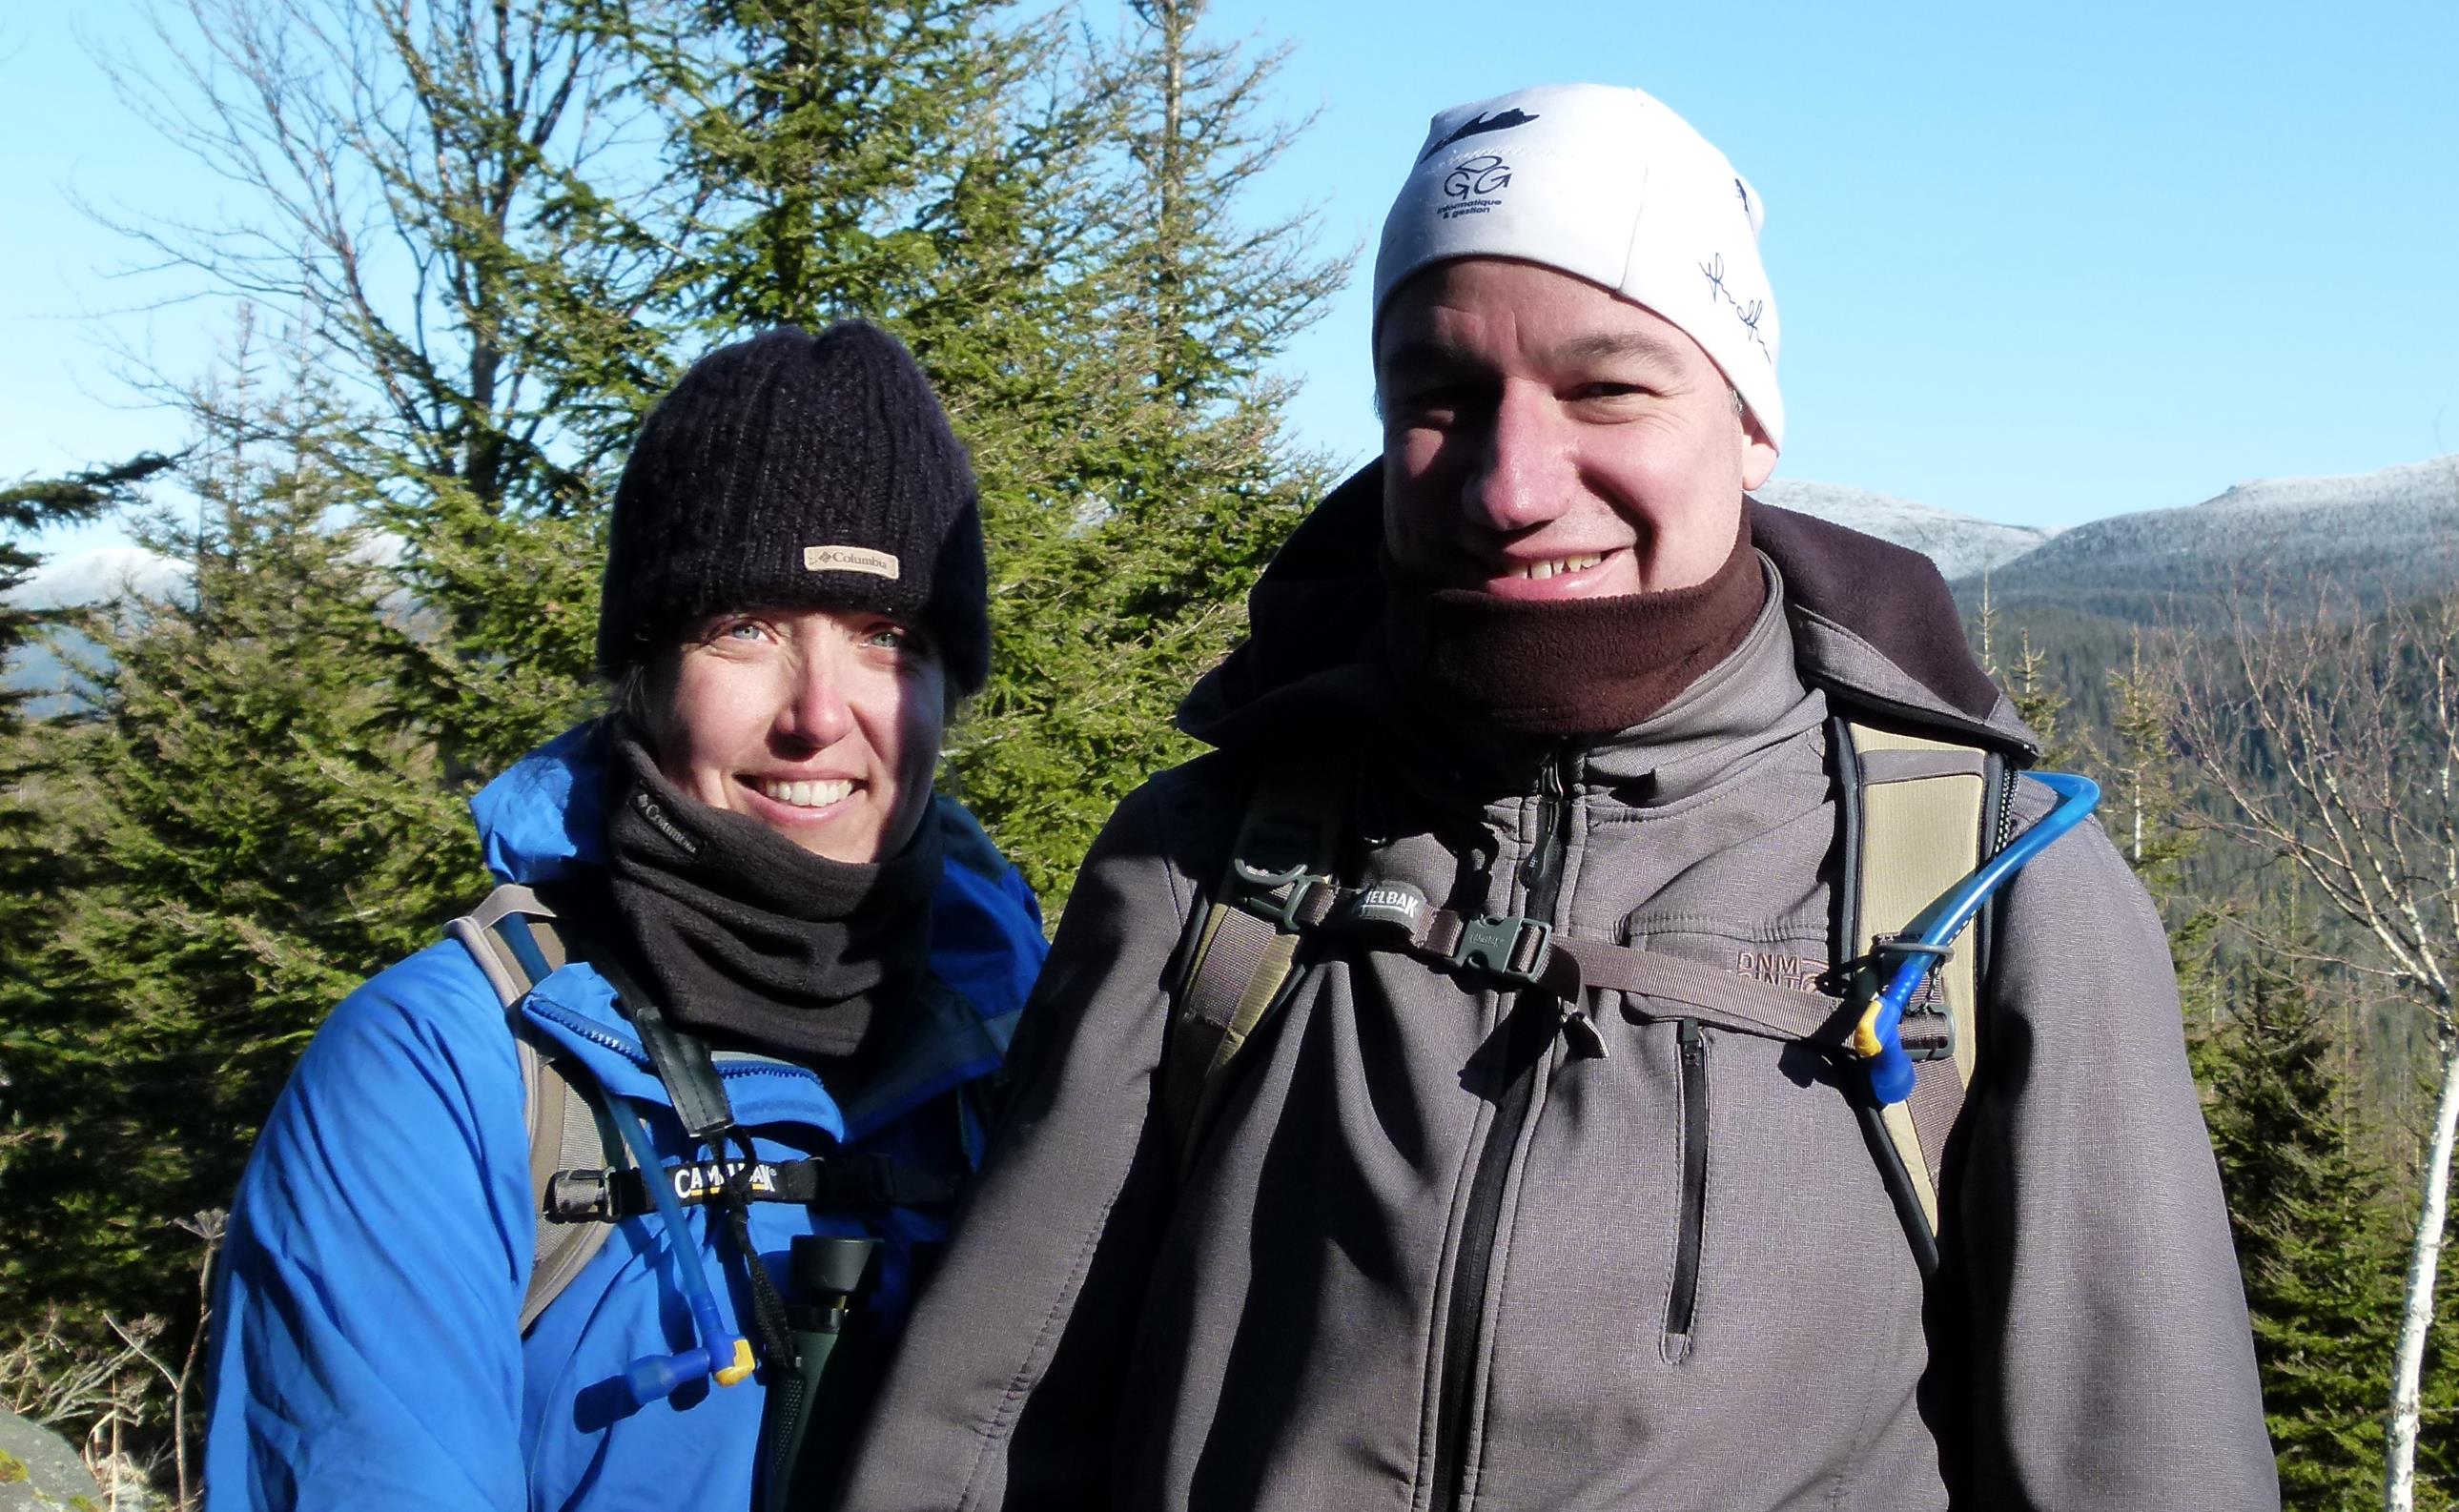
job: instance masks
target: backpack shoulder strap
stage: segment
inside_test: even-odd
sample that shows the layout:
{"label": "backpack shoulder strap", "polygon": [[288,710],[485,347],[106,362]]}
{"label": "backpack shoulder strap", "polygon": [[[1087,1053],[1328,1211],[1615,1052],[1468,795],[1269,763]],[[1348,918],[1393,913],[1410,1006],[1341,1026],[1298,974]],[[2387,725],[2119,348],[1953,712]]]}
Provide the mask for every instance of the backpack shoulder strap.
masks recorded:
{"label": "backpack shoulder strap", "polygon": [[467,949],[506,1010],[522,1075],[535,1231],[535,1252],[530,1283],[518,1318],[524,1334],[604,1244],[610,1229],[603,1224],[553,1222],[548,1218],[550,1187],[558,1171],[631,1165],[626,1149],[607,1135],[594,1080],[537,1041],[516,1008],[536,983],[569,959],[566,948],[553,926],[554,913],[528,888],[508,884],[497,888],[473,913],[447,923],[445,932]]}
{"label": "backpack shoulder strap", "polygon": [[[1840,715],[1831,723],[1831,749],[1837,771],[1844,845],[1838,948],[1839,966],[1856,976],[1857,998],[1877,990],[1881,974],[1871,947],[1898,936],[1922,910],[1985,861],[2002,843],[2008,777],[2003,759],[1980,746],[1903,734]],[[1944,1148],[1975,1071],[1979,1050],[1979,943],[1986,938],[1986,927],[1972,931],[1973,947],[1950,955],[1937,966],[1916,1008],[1923,1010],[1923,1033],[1906,1015],[1906,1045],[1916,1048],[1915,1087],[1907,1102],[1863,1112],[1924,1275],[1935,1268]]]}
{"label": "backpack shoulder strap", "polygon": [[1226,1070],[1256,1030],[1281,1006],[1294,979],[1300,934],[1286,914],[1272,915],[1272,902],[1297,896],[1308,880],[1329,878],[1335,869],[1347,805],[1342,763],[1284,761],[1268,764],[1256,779],[1222,877],[1207,899],[1192,950],[1172,993],[1173,1010],[1162,1063],[1161,1100],[1174,1146],[1184,1160]]}

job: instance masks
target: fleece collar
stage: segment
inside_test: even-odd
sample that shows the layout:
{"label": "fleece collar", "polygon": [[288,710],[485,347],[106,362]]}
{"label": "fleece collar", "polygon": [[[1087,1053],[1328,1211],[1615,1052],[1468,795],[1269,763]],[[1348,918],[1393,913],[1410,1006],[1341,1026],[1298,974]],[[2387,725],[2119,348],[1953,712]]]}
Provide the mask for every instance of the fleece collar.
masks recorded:
{"label": "fleece collar", "polygon": [[[1824,521],[1747,500],[1752,540],[1777,571],[1800,680],[1860,708],[1893,714],[1953,738],[1989,745],[2027,765],[2037,756],[2037,743],[1969,651],[1953,599],[1936,567],[1921,554]],[[1378,459],[1337,487],[1293,533],[1250,595],[1250,638],[1193,688],[1178,713],[1181,729],[1209,744],[1230,749],[1261,747],[1389,714],[1374,691],[1384,599],[1380,578],[1382,465]]]}

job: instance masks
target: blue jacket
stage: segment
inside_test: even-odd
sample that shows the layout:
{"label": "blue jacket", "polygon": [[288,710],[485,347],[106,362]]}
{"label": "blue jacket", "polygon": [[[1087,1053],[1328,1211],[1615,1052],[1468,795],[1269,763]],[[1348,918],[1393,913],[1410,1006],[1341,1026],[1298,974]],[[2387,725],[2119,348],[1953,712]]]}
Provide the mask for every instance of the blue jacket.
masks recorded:
{"label": "blue jacket", "polygon": [[[532,1269],[535,1216],[521,1075],[503,1008],[462,945],[445,940],[383,972],[347,998],[313,1039],[261,1136],[236,1199],[222,1258],[210,1364],[213,1396],[205,1455],[214,1508],[735,1508],[750,1506],[763,1386],[689,1384],[670,1398],[629,1412],[609,1384],[633,1358],[692,1347],[696,1340],[658,1218],[628,1219],[523,1337],[517,1322]],[[958,1174],[979,1147],[963,1084],[989,1073],[1045,952],[1033,897],[960,807],[939,798],[931,819],[947,830],[949,862],[934,904],[932,968],[983,1021],[948,1037],[923,1076],[890,1089],[830,1089],[809,1068],[752,1057],[720,1060],[736,1117],[769,1159],[856,1148]],[[488,863],[502,880],[536,884],[600,860],[602,821],[596,749],[584,725],[532,754],[473,800]],[[632,1101],[668,1162],[694,1156],[605,980],[578,962],[537,982],[520,1011],[616,1095]],[[902,1318],[912,1246],[938,1238],[938,1218],[917,1212],[820,1213],[788,1203],[752,1204],[753,1240],[782,1289],[789,1239],[804,1232],[874,1233],[888,1240],[878,1310],[891,1326]],[[727,1322],[756,1341],[739,1269],[704,1207],[685,1211]]]}

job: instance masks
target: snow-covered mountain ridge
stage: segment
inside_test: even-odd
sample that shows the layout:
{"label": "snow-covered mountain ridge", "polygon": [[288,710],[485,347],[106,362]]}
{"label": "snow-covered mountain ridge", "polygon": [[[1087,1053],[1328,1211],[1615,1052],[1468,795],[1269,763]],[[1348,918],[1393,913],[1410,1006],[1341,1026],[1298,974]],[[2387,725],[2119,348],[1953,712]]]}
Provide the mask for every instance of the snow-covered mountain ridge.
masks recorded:
{"label": "snow-covered mountain ridge", "polygon": [[1776,479],[1755,492],[1762,502],[1846,526],[1925,554],[1950,578],[1977,573],[2026,555],[2058,533],[2053,530],[2005,524],[1958,514],[1869,491],[1815,481]]}

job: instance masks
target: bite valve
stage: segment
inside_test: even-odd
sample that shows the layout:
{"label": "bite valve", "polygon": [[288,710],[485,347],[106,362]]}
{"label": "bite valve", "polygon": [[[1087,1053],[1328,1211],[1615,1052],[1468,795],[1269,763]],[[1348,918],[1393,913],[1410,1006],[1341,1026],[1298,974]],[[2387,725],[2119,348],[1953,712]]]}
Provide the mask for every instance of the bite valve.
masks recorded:
{"label": "bite valve", "polygon": [[720,1386],[731,1386],[749,1376],[755,1369],[754,1355],[746,1339],[733,1338],[730,1363],[719,1367],[709,1348],[700,1347],[668,1354],[645,1356],[629,1364],[621,1376],[636,1408],[665,1397],[687,1383],[712,1376]]}

